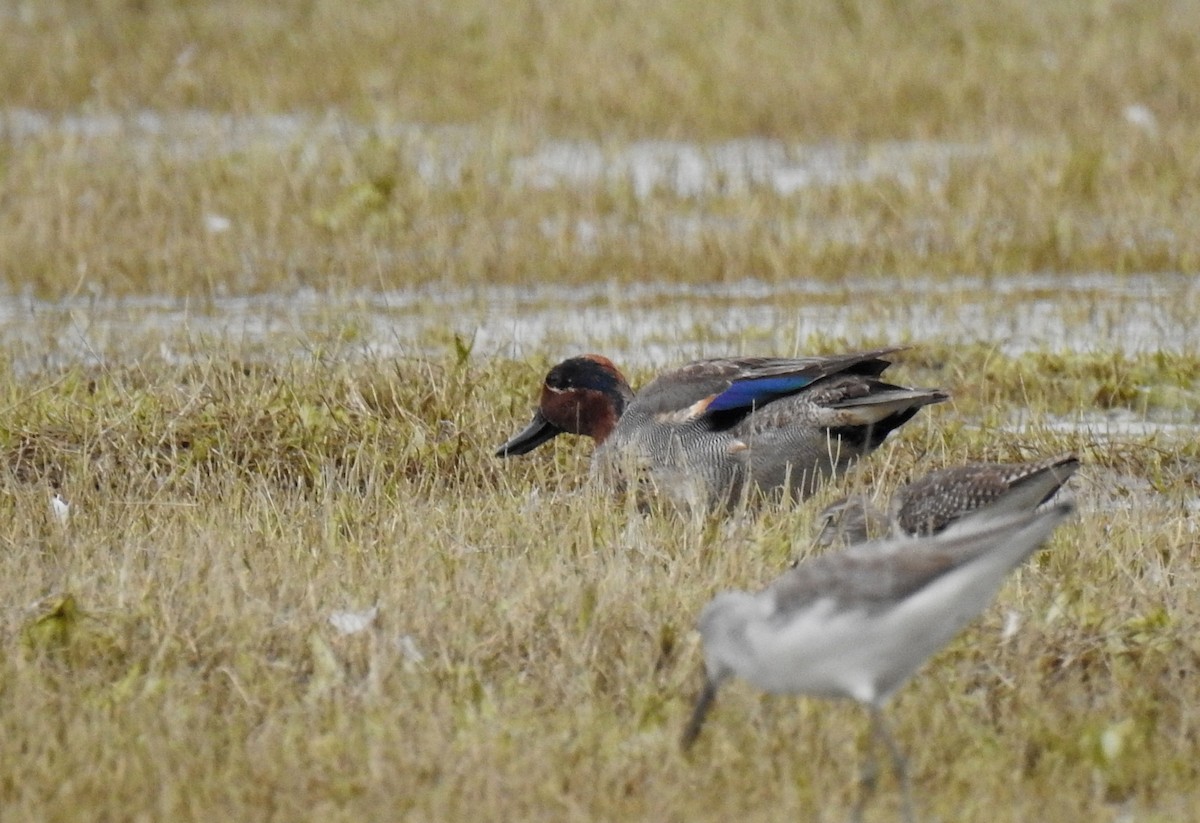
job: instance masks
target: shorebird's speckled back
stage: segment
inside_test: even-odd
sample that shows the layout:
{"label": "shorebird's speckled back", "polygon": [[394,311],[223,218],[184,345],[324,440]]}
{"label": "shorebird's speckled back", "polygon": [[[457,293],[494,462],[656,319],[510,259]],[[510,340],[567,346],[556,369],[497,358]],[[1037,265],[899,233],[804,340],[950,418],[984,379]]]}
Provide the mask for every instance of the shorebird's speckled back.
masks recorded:
{"label": "shorebird's speckled back", "polygon": [[887,534],[927,535],[940,532],[967,514],[1009,496],[1024,495],[1027,507],[1031,509],[1049,500],[1079,467],[1079,460],[1072,455],[1060,455],[1048,459],[1019,463],[974,463],[937,470],[900,488],[893,496],[886,515],[874,507],[866,497],[854,496],[835,501],[821,513],[822,528],[817,540],[820,545],[839,543],[851,544]]}

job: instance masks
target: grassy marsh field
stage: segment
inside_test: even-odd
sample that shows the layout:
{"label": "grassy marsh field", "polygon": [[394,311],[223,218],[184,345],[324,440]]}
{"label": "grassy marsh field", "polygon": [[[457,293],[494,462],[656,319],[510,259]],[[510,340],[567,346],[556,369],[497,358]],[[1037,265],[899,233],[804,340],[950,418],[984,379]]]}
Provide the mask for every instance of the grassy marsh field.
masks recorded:
{"label": "grassy marsh field", "polygon": [[[500,464],[489,453],[523,417],[538,364],[461,361],[458,356],[351,365],[335,355],[269,365],[230,363],[217,352],[185,367],[155,362],[6,382],[7,492],[2,575],[6,587],[3,736],[5,819],[118,819],[210,816],[443,819],[463,816],[592,819],[774,818],[779,810],[841,820],[853,799],[857,744],[866,723],[856,707],[762,696],[743,686],[727,689],[692,760],[677,753],[677,739],[698,679],[699,654],[690,621],[715,588],[759,585],[807,550],[815,505],[764,514],[740,525],[682,529],[669,518],[643,519],[582,484],[587,450],[562,443],[544,457]],[[912,382],[953,387],[957,408],[929,412],[845,485],[889,488],[923,466],[978,457],[1009,459],[1074,449],[1087,463],[1077,488],[1085,513],[1005,589],[997,605],[899,695],[891,716],[909,750],[923,807],[935,819],[1118,812],[1176,818],[1194,796],[1196,633],[1195,442],[1035,432],[1012,438],[973,424],[993,405],[1025,404],[1044,417],[1112,387],[1112,358],[992,360],[986,392],[971,392],[980,353],[930,346],[896,369]],[[1194,359],[1147,358],[1125,366],[1139,383],[1176,381],[1200,367]],[[379,614],[367,630],[344,636],[329,622],[334,613],[374,608]],[[56,486],[71,500],[70,520],[59,523],[47,501]],[[1007,614],[1021,615],[1020,632],[1001,638]],[[1056,378],[1029,385],[1029,374],[1048,371]]]}
{"label": "grassy marsh field", "polygon": [[[809,551],[815,512],[848,489],[883,490],[944,463],[1078,453],[1080,515],[1004,587],[997,602],[900,692],[888,717],[910,760],[922,820],[1189,820],[1200,796],[1200,566],[1198,544],[1200,350],[1188,333],[1199,310],[1200,206],[1200,7],[1190,3],[683,3],[413,3],[0,2],[0,576],[0,820],[847,820],[867,721],[856,706],[725,689],[693,754],[677,750],[701,666],[694,617],[717,589],[761,586]],[[889,374],[902,383],[949,388],[953,402],[925,410],[874,457],[809,503],[723,524],[638,515],[585,482],[590,446],[561,441],[523,460],[497,461],[493,449],[524,423],[546,367],[584,349],[615,354],[638,386],[658,368],[702,355],[811,353],[912,342]],[[899,798],[887,779],[867,819],[893,819]]]}

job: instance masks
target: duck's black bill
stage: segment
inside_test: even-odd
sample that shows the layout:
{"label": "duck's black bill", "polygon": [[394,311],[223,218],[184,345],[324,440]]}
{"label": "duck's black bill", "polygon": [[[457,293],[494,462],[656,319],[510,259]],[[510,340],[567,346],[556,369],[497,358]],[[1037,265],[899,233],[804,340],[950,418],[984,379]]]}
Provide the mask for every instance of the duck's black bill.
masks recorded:
{"label": "duck's black bill", "polygon": [[681,738],[681,747],[684,752],[688,751],[699,735],[709,709],[715,698],[718,686],[713,680],[706,678],[703,689],[699,695],[692,714]]}
{"label": "duck's black bill", "polygon": [[539,410],[535,412],[532,422],[527,427],[504,444],[496,451],[495,456],[502,457],[526,454],[564,431],[547,421]]}

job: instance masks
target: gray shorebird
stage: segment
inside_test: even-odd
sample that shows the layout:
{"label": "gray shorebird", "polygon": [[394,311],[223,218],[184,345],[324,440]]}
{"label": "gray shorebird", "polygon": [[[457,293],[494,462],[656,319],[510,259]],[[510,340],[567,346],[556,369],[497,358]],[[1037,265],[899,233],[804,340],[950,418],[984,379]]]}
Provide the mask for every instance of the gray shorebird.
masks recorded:
{"label": "gray shorebird", "polygon": [[906,388],[881,381],[878,376],[891,364],[884,357],[902,349],[886,348],[856,353],[802,358],[743,358],[700,360],[663,374],[635,394],[613,362],[597,354],[574,357],[553,366],[544,381],[532,423],[498,449],[497,456],[523,455],[562,432],[591,437],[598,444],[592,460],[592,473],[620,488],[645,485],[691,510],[707,510],[739,502],[748,491],[783,492],[801,500],[811,495],[827,476],[841,471],[880,445],[889,433],[913,417],[921,407],[949,399],[943,390]]}
{"label": "gray shorebird", "polygon": [[1081,465],[1074,455],[1060,455],[1042,460],[1017,463],[978,462],[934,471],[898,489],[892,497],[886,513],[875,507],[866,495],[857,495],[841,498],[825,508],[819,516],[820,529],[816,541],[817,545],[853,544],[888,535],[925,535],[938,533],[971,512],[1008,497],[1024,501],[1023,507],[1031,510],[1048,501]]}
{"label": "gray shorebird", "polygon": [[868,708],[872,731],[855,818],[859,818],[874,788],[877,764],[874,742],[885,745],[903,792],[905,820],[913,821],[911,791],[903,759],[881,713],[886,701],[934,653],[940,649],[991,602],[1008,574],[1040,547],[1074,508],[1065,502],[1038,512],[1008,510],[1005,503],[964,518],[955,528],[934,536],[876,541],[813,557],[793,567],[758,594],[732,590],[718,594],[703,610],[699,619],[705,662],[705,682],[681,741],[685,751],[694,743],[721,684],[735,675],[768,692],[852,699]]}

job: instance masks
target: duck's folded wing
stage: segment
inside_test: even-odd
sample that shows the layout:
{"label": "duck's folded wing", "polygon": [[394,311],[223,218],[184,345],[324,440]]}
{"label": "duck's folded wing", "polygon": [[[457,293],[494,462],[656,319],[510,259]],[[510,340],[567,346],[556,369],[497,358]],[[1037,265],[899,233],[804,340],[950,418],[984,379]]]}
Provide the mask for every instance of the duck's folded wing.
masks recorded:
{"label": "duck's folded wing", "polygon": [[883,356],[899,351],[902,347],[892,347],[848,354],[802,358],[726,358],[695,361],[659,376],[639,392],[634,404],[647,414],[683,414],[690,418],[709,413],[735,414],[749,412],[781,397],[796,393],[818,380],[837,374],[877,376],[891,364]]}
{"label": "duck's folded wing", "polygon": [[826,429],[835,434],[847,435],[853,429],[874,429],[878,439],[908,420],[923,406],[946,401],[950,396],[941,389],[911,388],[893,385],[871,377],[847,375],[833,378],[799,395],[782,399],[744,419],[736,430],[737,435],[752,443],[769,443],[773,437],[790,437],[797,428]]}

